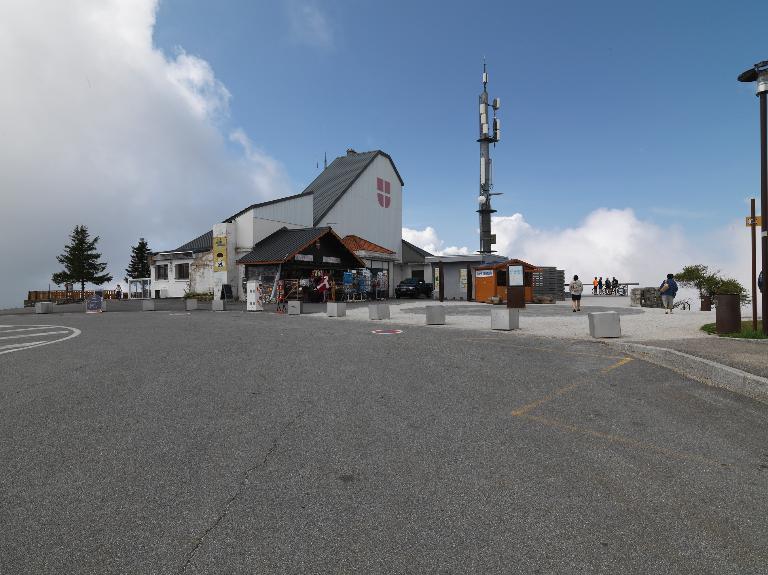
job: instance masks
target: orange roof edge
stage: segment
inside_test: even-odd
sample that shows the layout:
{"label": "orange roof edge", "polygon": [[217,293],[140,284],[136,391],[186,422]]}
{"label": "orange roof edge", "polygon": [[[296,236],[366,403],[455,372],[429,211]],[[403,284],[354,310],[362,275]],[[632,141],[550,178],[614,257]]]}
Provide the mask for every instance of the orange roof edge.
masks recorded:
{"label": "orange roof edge", "polygon": [[393,251],[355,235],[347,235],[342,240],[345,246],[352,252],[363,251],[373,252],[387,254],[393,254],[397,253]]}

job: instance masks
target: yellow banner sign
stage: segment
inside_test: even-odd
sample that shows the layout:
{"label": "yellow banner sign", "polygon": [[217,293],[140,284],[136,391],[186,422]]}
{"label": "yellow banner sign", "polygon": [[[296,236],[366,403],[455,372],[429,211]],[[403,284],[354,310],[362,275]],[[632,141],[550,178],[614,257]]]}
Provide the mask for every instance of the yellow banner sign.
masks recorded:
{"label": "yellow banner sign", "polygon": [[213,239],[213,264],[214,272],[221,271],[227,271],[227,236],[215,236]]}
{"label": "yellow banner sign", "polygon": [[[754,219],[754,225],[758,227],[762,226],[762,220],[761,216],[756,216]],[[753,218],[749,217],[746,217],[746,227],[751,227],[753,224]]]}

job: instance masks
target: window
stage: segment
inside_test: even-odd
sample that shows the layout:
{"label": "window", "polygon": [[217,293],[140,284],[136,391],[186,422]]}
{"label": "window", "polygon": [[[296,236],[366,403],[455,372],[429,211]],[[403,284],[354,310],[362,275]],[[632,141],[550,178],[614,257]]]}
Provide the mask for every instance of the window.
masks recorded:
{"label": "window", "polygon": [[168,267],[167,263],[162,265],[155,265],[155,280],[168,280]]}
{"label": "window", "polygon": [[175,264],[175,279],[180,280],[185,280],[189,279],[189,269],[190,263],[185,263],[181,264]]}
{"label": "window", "polygon": [[504,287],[507,285],[507,271],[505,270],[497,270],[496,274],[497,280],[497,286]]}
{"label": "window", "polygon": [[423,281],[424,279],[424,270],[412,270],[411,274],[412,278]]}

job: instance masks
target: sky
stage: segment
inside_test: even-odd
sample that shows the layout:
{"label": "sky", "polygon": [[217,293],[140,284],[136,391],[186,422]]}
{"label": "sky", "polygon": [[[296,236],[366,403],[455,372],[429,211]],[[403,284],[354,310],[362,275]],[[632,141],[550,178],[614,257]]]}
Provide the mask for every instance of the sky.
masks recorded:
{"label": "sky", "polygon": [[69,0],[5,0],[0,21],[0,71],[7,89],[0,91],[0,226],[6,237],[0,248],[0,307],[18,306],[28,289],[46,289],[73,226],[84,223],[95,236],[115,278],[123,278],[132,245],[145,236],[153,249],[172,249],[253,202],[299,192],[319,173],[325,153],[330,160],[349,149],[381,149],[392,156],[404,180],[404,237],[436,253],[470,253],[478,249],[478,184],[477,103],[484,57],[488,64],[490,97],[501,97],[502,140],[492,151],[494,167],[497,248],[502,254],[566,269],[567,274],[611,275],[648,285],[689,263],[704,263],[747,282],[749,272],[748,199],[759,194],[758,107],[752,86],[736,82],[738,73],[768,56],[764,32],[768,3],[755,1],[603,2],[398,2],[285,0],[281,2],[172,0]]}

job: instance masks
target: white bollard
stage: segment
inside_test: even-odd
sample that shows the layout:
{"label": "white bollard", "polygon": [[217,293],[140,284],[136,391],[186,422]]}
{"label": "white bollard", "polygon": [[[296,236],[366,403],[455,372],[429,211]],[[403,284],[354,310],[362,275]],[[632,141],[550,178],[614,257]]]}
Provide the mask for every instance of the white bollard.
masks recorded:
{"label": "white bollard", "polygon": [[146,300],[142,300],[142,311],[155,311],[156,309],[156,303],[154,299],[144,299]]}
{"label": "white bollard", "polygon": [[390,314],[389,303],[384,303],[378,302],[369,304],[368,308],[369,312],[369,320],[379,320],[390,319]]}
{"label": "white bollard", "polygon": [[426,325],[443,325],[446,323],[445,320],[446,315],[445,310],[445,306],[441,305],[426,305]]}
{"label": "white bollard", "polygon": [[594,338],[617,338],[621,336],[620,321],[619,313],[612,311],[606,312],[596,312],[588,313],[589,327],[590,336]]}
{"label": "white bollard", "polygon": [[346,302],[327,302],[326,309],[327,317],[346,317]]}
{"label": "white bollard", "polygon": [[287,315],[301,315],[302,311],[302,301],[290,300],[287,303]]}
{"label": "white bollard", "polygon": [[35,305],[35,314],[47,314],[53,312],[53,302],[36,302]]}
{"label": "white bollard", "polygon": [[491,310],[491,330],[497,330],[509,331],[519,329],[519,309],[494,306]]}

